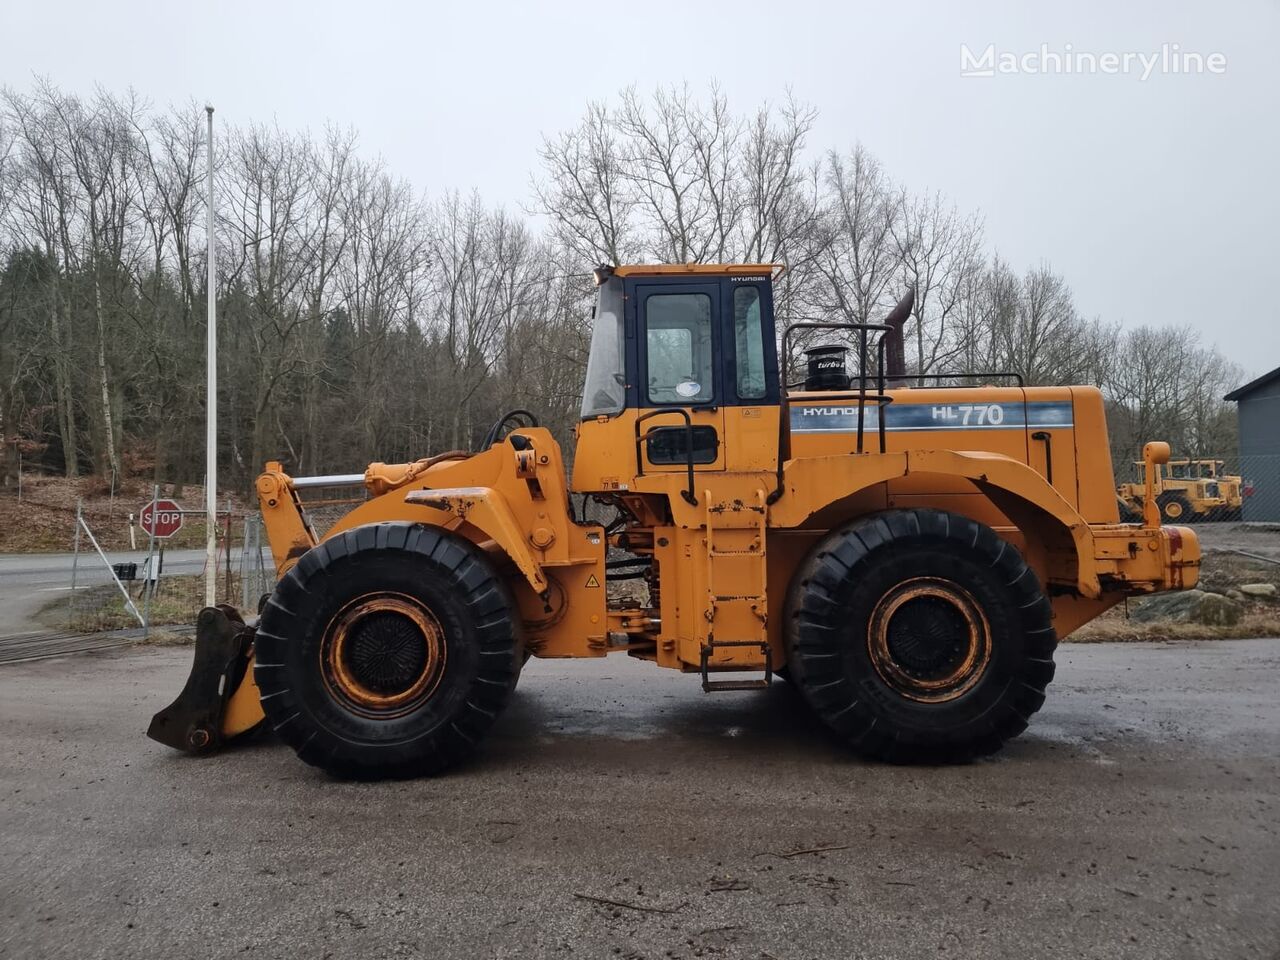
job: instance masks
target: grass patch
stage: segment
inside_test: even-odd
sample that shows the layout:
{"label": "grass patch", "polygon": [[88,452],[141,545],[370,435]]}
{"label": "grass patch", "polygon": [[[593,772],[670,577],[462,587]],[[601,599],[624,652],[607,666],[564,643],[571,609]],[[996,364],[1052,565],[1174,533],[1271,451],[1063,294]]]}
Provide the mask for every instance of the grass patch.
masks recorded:
{"label": "grass patch", "polygon": [[1211,626],[1202,624],[1162,621],[1139,623],[1125,618],[1122,612],[1114,617],[1115,610],[1107,614],[1082,627],[1062,641],[1076,643],[1125,642],[1153,642],[1187,640],[1220,640],[1280,637],[1280,612],[1250,612],[1245,614],[1239,623],[1232,626]]}
{"label": "grass patch", "polygon": [[[1214,626],[1165,620],[1141,623],[1129,619],[1123,603],[1066,637],[1063,642],[1109,642],[1236,639],[1280,637],[1280,604],[1277,600],[1246,597],[1237,601],[1245,610],[1240,622],[1231,626]],[[1224,594],[1248,583],[1272,583],[1280,587],[1280,566],[1219,550],[1209,550],[1203,555],[1199,589]],[[1130,600],[1131,605],[1141,604],[1142,600]]]}
{"label": "grass patch", "polygon": [[152,629],[146,638],[139,642],[152,646],[170,647],[193,646],[195,639],[194,632],[179,632],[161,627]]}
{"label": "grass patch", "polygon": [[[71,601],[61,598],[51,601],[37,615],[41,621],[56,629],[86,633],[138,628],[139,622],[129,611],[121,594],[114,584],[105,584],[77,592]],[[156,631],[156,627],[193,625],[200,609],[204,607],[204,578],[199,574],[162,577],[151,599],[150,618],[152,633],[149,642],[164,645],[189,643],[192,637],[173,631]],[[229,602],[238,607],[241,602],[239,576],[233,572],[229,589],[225,583],[225,576],[218,580],[218,602]],[[144,586],[139,583],[129,588],[130,595],[139,612],[143,612],[145,603]]]}

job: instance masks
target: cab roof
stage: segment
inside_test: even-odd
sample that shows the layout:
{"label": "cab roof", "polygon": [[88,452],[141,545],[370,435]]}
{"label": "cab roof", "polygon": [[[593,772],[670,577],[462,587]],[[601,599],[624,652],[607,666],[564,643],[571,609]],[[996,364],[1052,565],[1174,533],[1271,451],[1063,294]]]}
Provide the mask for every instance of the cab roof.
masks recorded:
{"label": "cab roof", "polygon": [[769,263],[735,264],[707,264],[687,263],[682,264],[620,265],[609,269],[615,275],[623,277],[634,276],[709,275],[720,275],[767,274],[775,279],[784,270],[784,265]]}

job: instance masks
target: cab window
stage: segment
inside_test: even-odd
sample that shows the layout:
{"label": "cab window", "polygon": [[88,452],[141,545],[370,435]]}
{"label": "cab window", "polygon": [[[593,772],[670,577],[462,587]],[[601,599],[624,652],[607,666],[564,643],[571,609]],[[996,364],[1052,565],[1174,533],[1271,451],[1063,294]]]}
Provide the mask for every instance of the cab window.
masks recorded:
{"label": "cab window", "polygon": [[645,300],[648,401],[653,404],[694,404],[713,400],[712,309],[711,297],[704,293],[653,294]]}
{"label": "cab window", "polygon": [[763,334],[760,315],[760,296],[758,288],[753,286],[741,286],[734,289],[733,307],[735,344],[736,392],[739,399],[760,399],[765,397],[766,389]]}

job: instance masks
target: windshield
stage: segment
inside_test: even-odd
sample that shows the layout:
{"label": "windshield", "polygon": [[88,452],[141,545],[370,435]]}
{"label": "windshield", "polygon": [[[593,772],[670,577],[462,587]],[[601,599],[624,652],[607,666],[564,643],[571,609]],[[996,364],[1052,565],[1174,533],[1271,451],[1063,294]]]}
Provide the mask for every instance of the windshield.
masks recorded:
{"label": "windshield", "polygon": [[625,382],[622,279],[611,276],[598,290],[598,297],[583,392],[581,418],[586,419],[601,415],[613,415],[622,411],[625,404]]}

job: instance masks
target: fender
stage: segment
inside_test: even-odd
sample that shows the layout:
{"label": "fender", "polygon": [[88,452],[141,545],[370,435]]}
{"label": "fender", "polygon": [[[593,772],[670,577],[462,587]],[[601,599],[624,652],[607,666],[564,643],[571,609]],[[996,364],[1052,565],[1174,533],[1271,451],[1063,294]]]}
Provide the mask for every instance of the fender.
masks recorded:
{"label": "fender", "polygon": [[504,496],[490,487],[476,486],[415,490],[403,495],[394,490],[363,504],[345,516],[326,533],[322,541],[357,526],[390,520],[419,521],[456,531],[476,543],[492,540],[510,557],[534,591],[541,596],[549,587],[540,563],[534,556]]}
{"label": "fender", "polygon": [[[496,444],[487,451],[464,457],[460,451],[409,464],[396,465],[374,464],[364,474],[363,487],[375,495],[339,519],[321,538],[316,536],[293,482],[274,461],[257,480],[258,497],[279,577],[284,575],[305,553],[321,541],[361,525],[399,521],[422,522],[455,531],[478,545],[492,541],[506,553],[537,595],[544,596],[550,585],[542,567],[594,561],[595,550],[585,557],[574,555],[569,512],[551,505],[567,502],[558,445],[544,428],[526,428],[510,443]],[[406,491],[407,484],[417,486],[425,479],[434,479],[437,485]]]}
{"label": "fender", "polygon": [[833,502],[880,483],[912,474],[931,474],[968,479],[1021,529],[1031,530],[1048,522],[1050,530],[1061,535],[1074,553],[1076,562],[1075,588],[1083,597],[1098,598],[1102,592],[1096,568],[1093,533],[1085,520],[1038,472],[1021,462],[999,454],[979,451],[918,451],[864,458],[848,455],[789,461],[784,472],[785,495],[770,508],[772,524],[779,526],[799,527],[810,517]]}
{"label": "fender", "polygon": [[406,495],[405,502],[449,515],[476,528],[498,544],[516,565],[534,590],[542,596],[548,589],[548,584],[540,565],[531,552],[519,525],[502,495],[493,489],[485,487],[458,487],[412,491]]}
{"label": "fender", "polygon": [[1094,535],[1089,524],[1037,471],[1025,464],[1002,455],[976,451],[927,451],[908,454],[910,473],[948,473],[966,477],[1023,531],[1035,530],[1037,516],[1048,519],[1053,526],[1070,537],[1076,556],[1076,589],[1084,598],[1097,599],[1102,591],[1096,567]]}

